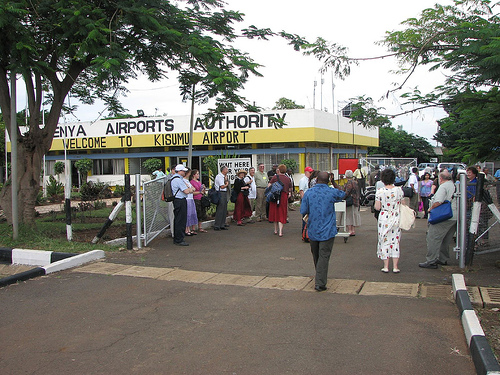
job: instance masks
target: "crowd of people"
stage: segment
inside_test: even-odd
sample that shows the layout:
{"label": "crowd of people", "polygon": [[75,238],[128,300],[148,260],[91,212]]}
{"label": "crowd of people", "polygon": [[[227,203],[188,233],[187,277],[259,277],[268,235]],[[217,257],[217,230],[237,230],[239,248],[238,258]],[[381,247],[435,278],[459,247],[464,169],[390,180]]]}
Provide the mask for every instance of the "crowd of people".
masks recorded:
{"label": "crowd of people", "polygon": [[[426,237],[427,253],[425,262],[419,263],[421,268],[436,268],[440,265],[446,265],[449,259],[449,248],[456,229],[456,176],[446,169],[439,171],[426,171],[419,177],[417,168],[413,168],[405,183],[400,182],[394,169],[376,167],[372,173],[366,175],[359,164],[355,171],[347,170],[343,176],[344,184],[339,186],[333,174],[307,167],[298,185],[302,223],[302,237],[305,242],[309,242],[316,272],[315,287],[317,291],[326,290],[329,260],[338,230],[338,223],[335,202],[345,201],[346,209],[340,213],[339,221],[344,222],[349,236],[355,236],[357,227],[361,226],[360,201],[367,184],[376,187],[374,206],[378,228],[376,255],[383,263],[382,272],[389,273],[389,263],[392,258],[392,273],[400,273],[399,267],[401,231],[400,227],[401,205],[405,204],[405,194],[408,198],[408,206],[417,213],[421,211],[425,220],[431,211],[447,201],[452,202],[453,216],[439,223],[428,226]],[[228,201],[234,202],[233,219],[239,227],[249,223],[267,221],[274,224],[274,234],[282,238],[294,197],[294,184],[291,172],[284,164],[274,166],[266,173],[264,164],[260,163],[257,167],[238,171],[232,187],[229,181],[227,167],[223,167],[214,179],[214,188],[219,194],[213,229],[217,231],[229,230],[229,226],[226,222]],[[168,176],[175,196],[172,206],[173,237],[175,245],[186,246],[185,237],[207,232],[201,225],[206,218],[206,213],[201,201],[207,190],[200,180],[200,172],[178,164]],[[469,167],[466,172],[470,185],[467,190],[468,200],[472,201],[475,194],[475,183],[478,172],[477,167]],[[269,190],[278,183],[282,187],[275,199],[269,199]],[[412,190],[408,196],[403,187]],[[493,178],[500,179],[500,171]]]}

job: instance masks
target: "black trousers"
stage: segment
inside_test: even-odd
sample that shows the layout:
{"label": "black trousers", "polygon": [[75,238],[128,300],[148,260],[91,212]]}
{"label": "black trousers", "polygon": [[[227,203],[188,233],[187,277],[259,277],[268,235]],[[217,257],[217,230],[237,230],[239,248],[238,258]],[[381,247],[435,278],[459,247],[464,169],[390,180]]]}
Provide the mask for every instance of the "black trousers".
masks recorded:
{"label": "black trousers", "polygon": [[187,221],[187,201],[184,197],[184,199],[175,198],[173,202],[174,206],[174,243],[179,243],[184,241],[186,225]]}
{"label": "black trousers", "polygon": [[315,287],[322,287],[326,286],[328,278],[328,270],[329,262],[331,254],[333,247],[335,236],[330,239],[325,241],[316,241],[310,240],[311,252],[313,256],[313,261],[316,269],[315,282]]}

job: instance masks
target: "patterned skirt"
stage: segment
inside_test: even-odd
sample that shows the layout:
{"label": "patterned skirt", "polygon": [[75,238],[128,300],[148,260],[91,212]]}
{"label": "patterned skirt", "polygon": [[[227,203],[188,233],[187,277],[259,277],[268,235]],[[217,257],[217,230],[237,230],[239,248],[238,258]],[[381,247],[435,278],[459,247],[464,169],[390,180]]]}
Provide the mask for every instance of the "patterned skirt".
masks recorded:
{"label": "patterned skirt", "polygon": [[186,227],[189,227],[193,225],[197,225],[198,221],[194,199],[186,199],[187,203],[187,216]]}

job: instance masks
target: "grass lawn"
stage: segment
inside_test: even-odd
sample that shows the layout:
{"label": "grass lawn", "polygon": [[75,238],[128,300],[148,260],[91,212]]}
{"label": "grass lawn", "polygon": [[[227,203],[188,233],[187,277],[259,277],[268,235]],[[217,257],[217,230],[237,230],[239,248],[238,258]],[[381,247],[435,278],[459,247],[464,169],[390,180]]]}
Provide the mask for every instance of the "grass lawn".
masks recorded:
{"label": "grass lawn", "polygon": [[[12,226],[5,221],[0,222],[0,247],[6,247],[46,250],[61,252],[72,252],[79,253],[97,249],[108,251],[114,251],[118,250],[120,246],[115,246],[105,245],[102,241],[123,237],[125,221],[125,208],[122,209],[111,226],[98,244],[92,244],[91,240],[98,233],[108,217],[113,208],[109,207],[103,209],[74,213],[72,219],[73,241],[67,242],[65,214],[62,212],[54,212],[39,216],[35,221],[35,225],[19,225],[19,235],[17,240],[13,240],[12,235]],[[135,224],[135,206],[133,205],[132,209],[133,221]]]}

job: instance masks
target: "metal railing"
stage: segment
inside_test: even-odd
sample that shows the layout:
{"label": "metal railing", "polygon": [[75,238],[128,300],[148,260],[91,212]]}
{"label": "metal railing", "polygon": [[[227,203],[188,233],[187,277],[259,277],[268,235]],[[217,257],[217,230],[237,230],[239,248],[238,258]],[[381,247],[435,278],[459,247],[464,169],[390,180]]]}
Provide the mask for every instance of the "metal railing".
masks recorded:
{"label": "metal railing", "polygon": [[162,200],[162,196],[164,185],[167,180],[167,177],[162,177],[143,183],[142,200],[143,208],[144,230],[143,238],[144,240],[144,245],[146,246],[157,236],[166,229],[170,227],[167,211],[167,202]]}

